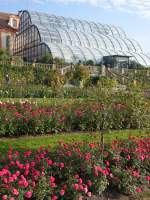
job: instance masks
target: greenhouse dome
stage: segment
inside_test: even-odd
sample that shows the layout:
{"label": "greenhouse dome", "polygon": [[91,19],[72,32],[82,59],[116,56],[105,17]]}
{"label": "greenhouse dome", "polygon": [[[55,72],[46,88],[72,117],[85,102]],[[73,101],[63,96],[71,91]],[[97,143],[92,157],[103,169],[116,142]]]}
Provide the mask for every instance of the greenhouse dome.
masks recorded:
{"label": "greenhouse dome", "polygon": [[124,31],[120,27],[111,25],[92,22],[77,19],[67,18],[60,16],[51,15],[44,13],[33,11],[29,11],[25,10],[20,12],[20,19],[19,30],[16,36],[13,49],[13,53],[15,56],[19,56],[28,61],[37,61],[39,60],[50,52],[53,58],[59,58],[63,59],[68,63],[76,63],[80,61],[85,61],[92,60],[96,64],[101,62],[104,56],[115,55],[129,56],[138,63],[145,66],[150,66],[150,55],[143,52],[142,48],[138,42],[132,39],[129,39]]}

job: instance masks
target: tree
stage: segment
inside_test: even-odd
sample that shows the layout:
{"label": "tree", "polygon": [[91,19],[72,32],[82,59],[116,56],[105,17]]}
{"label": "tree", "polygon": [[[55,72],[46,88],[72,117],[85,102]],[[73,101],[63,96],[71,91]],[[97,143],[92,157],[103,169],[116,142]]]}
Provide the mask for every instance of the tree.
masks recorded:
{"label": "tree", "polygon": [[94,66],[94,64],[93,60],[86,60],[88,61],[84,62],[84,65]]}

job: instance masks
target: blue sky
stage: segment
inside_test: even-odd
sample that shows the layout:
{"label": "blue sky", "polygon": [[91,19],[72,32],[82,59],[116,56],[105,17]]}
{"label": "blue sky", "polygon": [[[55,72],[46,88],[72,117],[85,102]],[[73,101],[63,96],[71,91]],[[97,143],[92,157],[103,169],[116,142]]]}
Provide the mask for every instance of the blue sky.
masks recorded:
{"label": "blue sky", "polygon": [[125,31],[129,37],[139,41],[139,42],[145,51],[150,53],[150,0],[0,0],[0,11],[7,12],[16,12],[23,9],[36,10],[53,14],[67,16],[76,18],[89,20],[98,22],[112,24],[121,26]]}

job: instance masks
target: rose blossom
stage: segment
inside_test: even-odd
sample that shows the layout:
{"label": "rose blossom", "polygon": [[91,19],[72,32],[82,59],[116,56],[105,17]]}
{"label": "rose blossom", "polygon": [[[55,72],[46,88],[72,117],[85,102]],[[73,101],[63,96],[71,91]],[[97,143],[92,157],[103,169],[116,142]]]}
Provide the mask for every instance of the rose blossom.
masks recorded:
{"label": "rose blossom", "polygon": [[95,146],[93,143],[90,143],[89,146],[92,150]]}
{"label": "rose blossom", "polygon": [[32,196],[32,191],[27,191],[25,194],[26,199],[27,198],[31,198]]}
{"label": "rose blossom", "polygon": [[13,189],[12,193],[16,196],[20,195],[19,194],[18,190],[17,189]]}
{"label": "rose blossom", "polygon": [[64,163],[61,162],[59,166],[62,168],[64,168]]}
{"label": "rose blossom", "polygon": [[87,192],[87,196],[90,197],[92,196],[91,192]]}
{"label": "rose blossom", "polygon": [[85,193],[89,192],[88,191],[87,187],[85,187],[84,190]]}
{"label": "rose blossom", "polygon": [[150,176],[146,176],[145,179],[145,180],[150,181]]}
{"label": "rose blossom", "polygon": [[65,190],[61,189],[63,190],[60,190],[60,194],[62,197],[65,193]]}
{"label": "rose blossom", "polygon": [[137,187],[136,190],[137,194],[138,193],[142,192],[141,188],[139,187]]}
{"label": "rose blossom", "polygon": [[84,183],[83,182],[81,178],[79,178],[78,183],[80,184]]}
{"label": "rose blossom", "polygon": [[53,196],[52,199],[53,200],[57,200],[58,199],[57,196]]}
{"label": "rose blossom", "polygon": [[78,184],[74,184],[73,187],[76,191],[77,190],[79,189],[79,185]]}
{"label": "rose blossom", "polygon": [[2,200],[7,200],[7,195],[3,195],[2,198]]}
{"label": "rose blossom", "polygon": [[88,186],[90,187],[92,184],[91,180],[88,180],[87,183]]}
{"label": "rose blossom", "polygon": [[55,181],[55,177],[51,176],[50,178],[50,182],[53,183]]}

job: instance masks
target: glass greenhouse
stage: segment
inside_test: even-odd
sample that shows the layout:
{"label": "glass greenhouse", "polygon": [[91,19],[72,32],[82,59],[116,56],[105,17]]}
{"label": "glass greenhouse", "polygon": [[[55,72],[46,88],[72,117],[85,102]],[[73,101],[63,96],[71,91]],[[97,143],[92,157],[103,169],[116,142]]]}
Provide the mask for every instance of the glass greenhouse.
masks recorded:
{"label": "glass greenhouse", "polygon": [[115,55],[130,56],[134,60],[139,63],[145,66],[150,66],[150,55],[143,52],[143,51],[140,45],[137,41],[129,39],[124,31],[120,27],[111,25],[104,24],[69,18],[62,17],[39,12],[30,12],[25,10],[20,12],[20,20],[19,31],[16,36],[13,49],[14,55],[19,56],[23,58],[28,61],[38,61],[49,52],[50,52],[53,57],[61,58],[70,63],[76,63],[80,61],[86,61],[91,60],[95,63],[100,63],[104,56]]}

